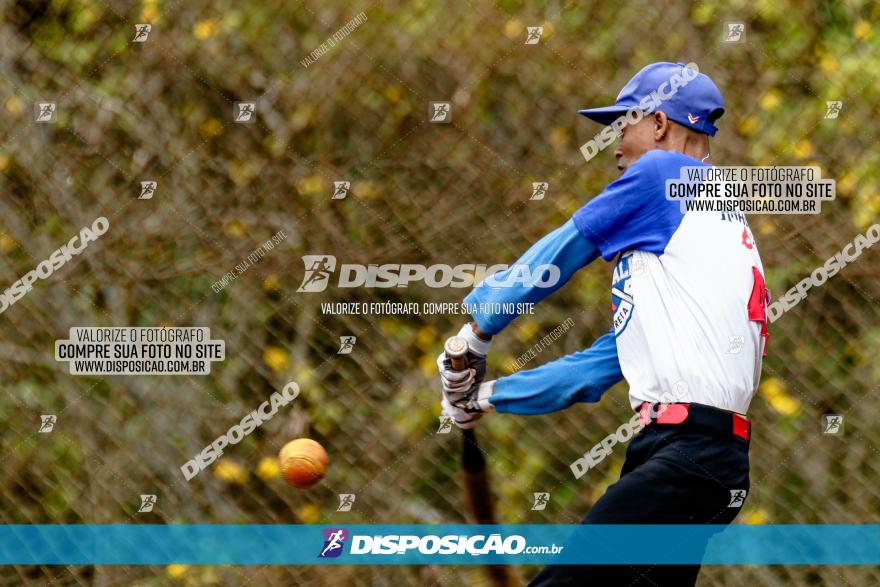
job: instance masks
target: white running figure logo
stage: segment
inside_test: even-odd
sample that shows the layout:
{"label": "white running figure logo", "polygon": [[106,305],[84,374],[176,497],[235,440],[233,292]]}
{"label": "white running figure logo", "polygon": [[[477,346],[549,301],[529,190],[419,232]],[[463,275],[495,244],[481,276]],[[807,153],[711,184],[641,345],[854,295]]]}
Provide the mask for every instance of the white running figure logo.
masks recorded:
{"label": "white running figure logo", "polygon": [[342,548],[341,540],[342,541],[343,530],[340,529],[335,532],[332,532],[329,536],[327,545],[322,552],[320,556],[324,557],[328,552]]}

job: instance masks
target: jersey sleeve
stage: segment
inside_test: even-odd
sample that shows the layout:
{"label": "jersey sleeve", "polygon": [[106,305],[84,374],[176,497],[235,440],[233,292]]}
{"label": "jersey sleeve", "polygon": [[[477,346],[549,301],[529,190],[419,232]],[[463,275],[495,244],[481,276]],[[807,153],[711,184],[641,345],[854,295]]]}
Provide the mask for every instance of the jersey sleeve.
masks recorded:
{"label": "jersey sleeve", "polygon": [[614,333],[608,333],[595,341],[590,348],[542,365],[534,369],[522,371],[498,379],[489,401],[498,412],[530,415],[548,413],[564,409],[577,402],[597,402],[608,389],[623,379],[618,357]]}
{"label": "jersey sleeve", "polygon": [[678,177],[681,163],[672,153],[656,150],[644,154],[626,170],[622,176],[607,186],[605,190],[577,211],[573,217],[574,223],[581,234],[598,248],[606,261],[610,261],[619,253],[631,250],[642,250],[662,255],[670,239],[681,223],[683,216],[679,202],[666,200],[666,179]]}
{"label": "jersey sleeve", "polygon": [[[492,335],[498,334],[519,315],[514,312],[495,311],[506,306],[520,309],[523,304],[540,302],[568,282],[576,271],[598,258],[599,250],[578,231],[573,221],[569,221],[545,236],[531,247],[508,269],[497,273],[477,286],[463,301],[471,309],[470,313],[482,332]],[[554,266],[558,271],[558,279],[554,284],[544,287],[537,285],[537,280],[527,284],[517,280],[512,273],[527,269],[529,275],[538,277],[547,266]]]}

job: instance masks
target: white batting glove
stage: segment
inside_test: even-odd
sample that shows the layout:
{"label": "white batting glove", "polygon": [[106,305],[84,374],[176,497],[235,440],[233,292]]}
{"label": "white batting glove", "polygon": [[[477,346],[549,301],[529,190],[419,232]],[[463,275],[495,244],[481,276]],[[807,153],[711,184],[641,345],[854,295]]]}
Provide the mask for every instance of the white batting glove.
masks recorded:
{"label": "white batting glove", "polygon": [[494,391],[495,380],[482,383],[463,408],[452,404],[444,393],[441,402],[441,409],[444,416],[450,417],[454,424],[458,427],[464,429],[473,428],[478,420],[487,412],[494,411],[494,406],[488,401]]}
{"label": "white batting glove", "polygon": [[465,324],[457,334],[466,340],[468,345],[468,352],[466,356],[468,365],[468,369],[460,371],[453,369],[445,351],[438,356],[437,364],[441,380],[441,386],[445,395],[453,405],[460,406],[484,379],[486,368],[486,358],[491,342],[481,339],[474,333],[470,324]]}
{"label": "white batting glove", "polygon": [[468,414],[466,411],[451,404],[444,395],[441,400],[441,411],[443,416],[449,417],[456,426],[462,429],[468,429],[473,428],[478,420],[482,417],[483,413]]}

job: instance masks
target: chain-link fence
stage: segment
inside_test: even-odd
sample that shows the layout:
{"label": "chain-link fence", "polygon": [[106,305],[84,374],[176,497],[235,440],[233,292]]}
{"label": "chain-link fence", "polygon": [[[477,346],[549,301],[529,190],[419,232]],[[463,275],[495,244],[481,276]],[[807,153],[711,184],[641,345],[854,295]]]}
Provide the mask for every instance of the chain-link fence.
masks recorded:
{"label": "chain-link fence", "polygon": [[[610,149],[586,164],[577,148],[600,129],[576,115],[577,108],[607,103],[634,72],[653,60],[694,61],[723,89],[727,108],[713,146],[717,164],[816,165],[837,182],[837,199],[816,216],[752,216],[771,292],[779,296],[874,223],[879,209],[876,104],[880,99],[880,4],[869,2],[739,2],[723,7],[710,2],[357,2],[336,6],[314,1],[255,4],[230,2],[21,0],[3,2],[0,270],[5,289],[100,216],[111,223],[105,234],[2,312],[2,519],[3,523],[436,523],[466,521],[458,464],[459,434],[437,434],[439,410],[434,358],[465,317],[448,314],[330,314],[322,304],[337,302],[459,303],[467,290],[431,287],[326,289],[323,293],[297,292],[304,275],[302,255],[331,254],[341,263],[508,263],[603,188],[616,174]],[[877,523],[880,504],[879,256],[870,249],[773,324],[761,390],[753,403],[752,490],[737,523]],[[480,426],[502,523],[577,523],[619,473],[623,449],[578,480],[568,465],[630,417],[625,383],[594,404],[540,417],[488,416]],[[4,584],[483,585],[486,577],[478,567],[17,567],[3,569]],[[54,344],[76,326],[204,326],[225,343],[226,357],[206,376],[74,376],[54,356]],[[608,265],[601,262],[584,269],[572,282],[498,337],[489,373],[503,376],[513,361],[561,323],[574,324],[525,368],[583,349],[609,328]],[[880,580],[877,569],[854,567],[706,567],[700,585],[870,585]],[[179,467],[290,380],[299,383],[299,397],[198,476],[186,482]],[[305,435],[325,445],[331,462],[327,479],[309,490],[295,490],[279,479],[276,454],[283,443]],[[451,122],[431,122],[429,102],[451,102]],[[843,435],[823,435],[822,416],[843,415]],[[274,234],[280,242],[241,271],[246,259]],[[255,104],[254,123],[239,121],[239,102]],[[728,22],[745,24],[738,43],[724,38]],[[534,491],[551,494],[545,511],[532,511]],[[338,512],[339,494],[355,494],[352,510]],[[351,354],[338,354],[342,336],[356,336]],[[151,512],[141,512],[141,494],[158,496]],[[535,181],[549,184],[543,199],[530,199]],[[57,417],[51,432],[40,432],[43,414]],[[526,43],[530,27],[542,27],[537,42]],[[42,123],[37,104],[55,104]],[[144,197],[142,182],[155,182],[153,197]],[[843,102],[835,118],[826,102]],[[523,581],[536,570],[516,569]]]}

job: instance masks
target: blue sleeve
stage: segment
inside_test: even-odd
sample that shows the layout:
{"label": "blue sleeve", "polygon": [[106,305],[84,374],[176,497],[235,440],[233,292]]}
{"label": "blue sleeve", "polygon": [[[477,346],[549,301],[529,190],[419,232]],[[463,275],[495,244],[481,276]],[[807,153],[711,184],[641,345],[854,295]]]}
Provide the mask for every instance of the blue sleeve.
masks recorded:
{"label": "blue sleeve", "polygon": [[517,317],[518,313],[493,310],[506,304],[538,303],[564,285],[576,271],[598,258],[599,250],[578,231],[572,219],[548,234],[530,248],[510,267],[487,278],[464,299],[464,303],[474,308],[470,313],[482,332],[492,335],[498,334]]}
{"label": "blue sleeve", "polygon": [[610,261],[619,253],[631,250],[642,250],[661,255],[684,217],[679,202],[666,200],[666,180],[679,177],[682,165],[701,165],[698,161],[677,153],[655,150],[646,153],[630,166],[622,176],[607,186],[601,194],[590,201],[574,214],[573,219],[577,228],[583,236],[597,247],[606,261]]}
{"label": "blue sleeve", "polygon": [[608,333],[596,340],[589,349],[563,357],[530,370],[522,371],[497,379],[493,393],[489,400],[498,412],[528,415],[548,413],[564,409],[577,402],[597,402],[603,393],[623,378],[617,354],[616,340],[613,333]]}

